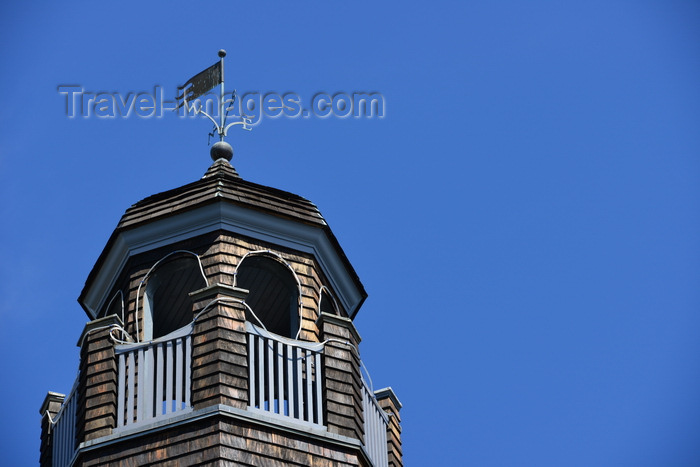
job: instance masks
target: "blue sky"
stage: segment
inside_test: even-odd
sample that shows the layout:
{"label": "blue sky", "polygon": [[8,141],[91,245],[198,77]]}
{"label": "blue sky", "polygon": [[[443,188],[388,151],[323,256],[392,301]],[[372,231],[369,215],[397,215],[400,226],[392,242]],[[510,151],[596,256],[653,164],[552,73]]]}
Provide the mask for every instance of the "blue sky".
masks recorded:
{"label": "blue sky", "polygon": [[77,84],[89,92],[149,92],[159,85],[173,99],[176,86],[216,61],[216,51],[226,48],[226,88],[247,92],[296,92],[306,105],[316,93],[380,92],[387,104],[384,118],[265,118],[250,132],[232,130],[233,164],[243,178],[303,195],[318,204],[370,294],[355,322],[363,339],[361,351],[376,387],[392,386],[403,403],[404,450],[406,465],[537,466],[700,466],[700,28],[700,4],[680,1],[500,2],[430,2],[417,5],[395,2],[162,2],[116,2],[6,2],[0,9],[3,104],[0,108],[0,331],[3,464],[35,465],[38,458],[40,405],[47,391],[69,392],[78,364],[77,340],[87,318],[76,301],[89,272],[124,210],[141,198],[199,179],[209,166],[207,121],[177,118],[67,118],[59,84]]}

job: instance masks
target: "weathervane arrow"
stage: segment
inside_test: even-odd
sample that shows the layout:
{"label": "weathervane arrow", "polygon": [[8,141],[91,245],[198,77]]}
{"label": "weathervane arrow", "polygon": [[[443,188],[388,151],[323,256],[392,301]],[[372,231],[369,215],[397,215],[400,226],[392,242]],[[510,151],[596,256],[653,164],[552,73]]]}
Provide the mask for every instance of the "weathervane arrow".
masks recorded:
{"label": "weathervane arrow", "polygon": [[177,100],[182,100],[177,107],[178,109],[184,105],[189,100],[194,100],[212,89],[219,84],[223,84],[223,59],[188,80],[183,86],[177,88],[183,93],[176,97]]}
{"label": "weathervane arrow", "polygon": [[[248,125],[250,122],[249,118],[242,116],[240,121],[234,122],[227,125],[226,124],[224,81],[224,58],[227,52],[223,48],[217,53],[221,60],[189,79],[183,86],[177,87],[181,94],[175,98],[179,101],[175,111],[184,106],[187,112],[191,109],[187,103],[203,95],[220,84],[219,113],[220,119],[219,123],[210,115],[203,110],[201,102],[198,108],[194,108],[195,114],[202,114],[212,121],[221,141],[223,141],[230,127],[236,125],[240,125],[246,130],[252,130]],[[233,97],[233,101],[237,96],[234,90]]]}

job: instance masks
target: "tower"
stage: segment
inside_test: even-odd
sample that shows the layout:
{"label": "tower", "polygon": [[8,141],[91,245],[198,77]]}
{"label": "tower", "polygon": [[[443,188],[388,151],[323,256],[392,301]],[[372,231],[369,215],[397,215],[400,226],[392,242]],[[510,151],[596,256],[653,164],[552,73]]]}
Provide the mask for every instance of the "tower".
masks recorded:
{"label": "tower", "polygon": [[80,360],[76,382],[67,396],[49,391],[41,408],[41,466],[146,465],[302,465],[402,466],[399,412],[401,405],[391,388],[373,391],[362,374],[358,333],[352,322],[366,297],[365,289],[325,220],[313,203],[299,196],[242,179],[230,163],[233,150],[222,141],[212,146],[213,163],[200,180],[144,199],[127,209],[95,264],[78,299],[90,320],[79,336]]}

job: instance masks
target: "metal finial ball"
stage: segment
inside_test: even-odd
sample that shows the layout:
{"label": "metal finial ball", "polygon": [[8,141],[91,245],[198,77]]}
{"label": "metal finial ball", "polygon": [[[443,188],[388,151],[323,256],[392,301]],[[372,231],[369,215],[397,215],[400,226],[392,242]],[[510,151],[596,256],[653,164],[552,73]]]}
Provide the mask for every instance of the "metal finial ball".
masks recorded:
{"label": "metal finial ball", "polygon": [[218,53],[218,56],[222,58],[224,58],[226,55],[226,51],[224,49],[220,49]]}
{"label": "metal finial ball", "polygon": [[231,161],[233,154],[233,149],[230,144],[224,141],[219,141],[212,145],[210,150],[210,154],[211,158],[215,161],[222,158],[228,160],[226,161]]}

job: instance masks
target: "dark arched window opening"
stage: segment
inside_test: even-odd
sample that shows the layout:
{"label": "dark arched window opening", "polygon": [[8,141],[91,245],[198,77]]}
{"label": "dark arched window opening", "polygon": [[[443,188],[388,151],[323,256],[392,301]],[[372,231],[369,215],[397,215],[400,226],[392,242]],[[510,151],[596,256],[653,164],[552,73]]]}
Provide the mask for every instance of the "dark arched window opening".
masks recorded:
{"label": "dark arched window opening", "polygon": [[[237,286],[249,290],[246,302],[268,331],[286,337],[296,338],[299,323],[298,310],[299,293],[296,280],[291,270],[275,259],[262,255],[247,256],[239,266],[236,278]],[[246,318],[253,323],[258,324],[257,320],[251,315]]]}
{"label": "dark arched window opening", "polygon": [[189,296],[190,292],[206,287],[207,283],[202,274],[198,261],[195,257],[185,257],[179,256],[167,260],[156,268],[148,279],[145,293],[144,308],[144,339],[147,340],[159,338],[185,326],[193,320],[192,301]]}
{"label": "dark arched window opening", "polygon": [[329,293],[325,287],[323,287],[321,292],[321,296],[320,300],[319,309],[321,313],[326,313],[336,315],[340,314],[337,308],[337,306],[333,298]]}
{"label": "dark arched window opening", "polygon": [[105,310],[104,316],[116,315],[119,316],[123,323],[124,320],[124,299],[122,291],[118,289],[112,297]]}

